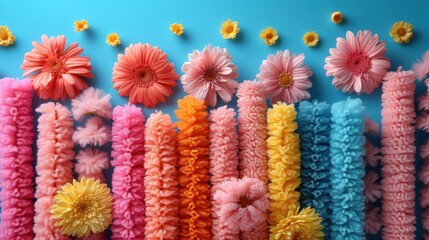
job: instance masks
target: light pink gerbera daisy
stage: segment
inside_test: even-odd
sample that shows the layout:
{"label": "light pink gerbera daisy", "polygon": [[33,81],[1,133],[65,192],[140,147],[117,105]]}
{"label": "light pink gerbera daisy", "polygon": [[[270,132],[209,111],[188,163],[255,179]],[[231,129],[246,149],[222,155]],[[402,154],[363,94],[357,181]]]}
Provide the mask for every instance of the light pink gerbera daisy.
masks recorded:
{"label": "light pink gerbera daisy", "polygon": [[151,45],[138,43],[139,44],[132,44],[125,49],[125,54],[118,54],[118,62],[114,63],[112,83],[114,81],[114,88],[117,89],[120,96],[129,96],[129,103],[141,103],[146,107],[154,107],[160,102],[165,102],[167,97],[169,97],[173,92],[172,88],[176,86],[179,76],[174,69],[174,64],[169,62],[166,53],[157,47],[151,47]]}
{"label": "light pink gerbera daisy", "polygon": [[81,77],[92,78],[90,58],[80,56],[84,49],[78,47],[78,43],[73,43],[65,49],[66,39],[63,35],[56,37],[49,37],[42,35],[43,44],[35,41],[32,43],[34,47],[31,51],[26,53],[21,67],[24,71],[23,75],[32,81],[37,94],[41,99],[65,100],[67,96],[73,99],[76,96],[83,90],[88,87],[87,83]]}
{"label": "light pink gerbera daisy", "polygon": [[362,93],[370,93],[379,86],[388,69],[390,68],[390,60],[384,56],[387,50],[385,47],[385,42],[379,42],[379,38],[377,34],[373,35],[370,31],[364,30],[366,31],[359,31],[356,36],[348,30],[346,34],[346,39],[342,38],[337,38],[337,48],[331,48],[330,51],[331,56],[329,56],[325,59],[326,63],[324,67],[327,71],[326,76],[334,76],[332,83],[337,89],[341,88],[343,92],[347,92],[350,93],[354,91],[359,94]]}
{"label": "light pink gerbera daisy", "polygon": [[312,72],[310,68],[303,64],[305,58],[304,54],[298,54],[300,55],[293,54],[288,50],[284,51],[279,51],[275,54],[268,55],[267,59],[263,61],[259,72],[256,76],[259,81],[263,84],[264,90],[268,97],[270,97],[273,104],[279,101],[285,102],[289,104],[295,103],[301,100],[310,98],[310,93],[306,90],[312,86],[312,84],[308,77],[312,76]]}
{"label": "light pink gerbera daisy", "polygon": [[232,63],[232,59],[226,48],[212,47],[208,45],[201,51],[195,50],[188,56],[190,61],[183,63],[182,70],[185,74],[181,76],[181,81],[184,87],[184,91],[200,100],[204,100],[207,105],[215,106],[217,102],[217,94],[225,103],[230,101],[238,86],[238,81],[234,80],[240,75],[237,73],[238,67]]}

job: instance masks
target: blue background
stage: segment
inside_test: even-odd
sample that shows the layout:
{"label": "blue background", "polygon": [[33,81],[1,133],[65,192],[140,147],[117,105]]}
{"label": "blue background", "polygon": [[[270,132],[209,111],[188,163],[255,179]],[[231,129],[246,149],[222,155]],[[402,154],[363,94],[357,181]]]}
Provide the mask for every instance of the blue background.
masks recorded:
{"label": "blue background", "polygon": [[[386,41],[388,50],[387,54],[392,64],[392,70],[401,65],[406,69],[410,69],[412,65],[429,47],[429,30],[426,17],[429,7],[429,0],[409,0],[405,1],[391,0],[305,0],[298,1],[288,0],[255,1],[251,0],[234,1],[222,0],[210,1],[192,0],[169,1],[165,0],[149,1],[140,0],[112,1],[56,0],[44,1],[0,0],[0,25],[7,25],[13,32],[16,37],[15,45],[5,48],[0,48],[0,77],[21,77],[24,70],[20,68],[24,54],[32,49],[31,41],[39,41],[42,34],[53,36],[64,34],[67,38],[67,43],[77,42],[85,49],[83,55],[91,58],[95,78],[88,81],[90,85],[99,88],[112,95],[114,105],[127,103],[127,98],[119,97],[111,82],[113,64],[117,61],[117,54],[122,53],[128,44],[140,42],[158,46],[168,54],[170,61],[174,62],[176,70],[181,76],[181,67],[192,50],[201,49],[208,44],[227,48],[233,57],[233,61],[239,68],[239,80],[254,79],[261,63],[268,54],[274,53],[278,50],[290,49],[293,53],[304,53],[306,57],[305,63],[311,67],[314,73],[311,79],[314,85],[310,90],[312,98],[331,103],[346,99],[349,95],[336,90],[331,84],[332,78],[326,76],[323,66],[330,47],[335,47],[337,37],[344,37],[347,30],[357,31],[367,29],[379,34],[381,40]],[[388,36],[392,23],[403,20],[413,24],[415,36],[409,44],[399,45]],[[371,118],[380,121],[380,89],[370,95],[364,94],[360,96]],[[224,40],[219,33],[221,23],[229,18],[238,22],[241,30],[236,40]],[[260,31],[269,26],[273,27],[279,31],[280,41],[273,47],[267,47],[259,37]],[[155,109],[174,115],[177,100],[185,95],[180,84],[166,104],[159,104]],[[316,31],[321,39],[316,48],[308,48],[301,39],[306,31]],[[115,48],[108,46],[105,42],[106,35],[114,31],[120,35],[123,44]],[[181,37],[177,37],[170,32],[169,25],[174,22],[183,23],[186,33]],[[90,29],[84,32],[75,32],[73,26],[74,20],[86,19],[90,25]],[[345,17],[344,23],[337,25],[331,22],[330,14],[335,11],[341,11]],[[417,96],[426,90],[422,83],[418,83]],[[147,117],[154,109],[144,109]],[[236,102],[235,96],[233,101],[227,105],[234,106]],[[42,101],[37,100],[35,106]]]}

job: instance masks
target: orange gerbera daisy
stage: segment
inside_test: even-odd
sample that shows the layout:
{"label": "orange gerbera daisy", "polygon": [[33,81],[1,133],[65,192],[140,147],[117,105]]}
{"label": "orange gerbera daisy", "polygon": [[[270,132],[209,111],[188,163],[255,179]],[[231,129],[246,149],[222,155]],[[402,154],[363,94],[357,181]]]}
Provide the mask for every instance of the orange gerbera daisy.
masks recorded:
{"label": "orange gerbera daisy", "polygon": [[113,70],[113,76],[114,88],[118,90],[120,96],[129,96],[129,103],[142,103],[146,107],[154,107],[160,102],[165,102],[167,97],[171,95],[173,92],[172,88],[177,85],[176,81],[179,79],[179,75],[174,71],[174,64],[169,62],[166,53],[162,52],[158,47],[152,47],[148,44],[132,44],[125,49],[125,54],[118,54],[118,62],[115,63]]}
{"label": "orange gerbera daisy", "polygon": [[40,98],[57,100],[60,99],[65,100],[67,96],[74,99],[80,92],[88,87],[87,83],[81,77],[92,78],[90,58],[80,56],[84,49],[78,47],[78,43],[73,43],[66,48],[66,39],[64,35],[53,37],[42,35],[42,40],[43,44],[35,41],[32,43],[34,47],[31,51],[26,53],[21,67],[24,71],[23,75],[32,81],[37,94]]}

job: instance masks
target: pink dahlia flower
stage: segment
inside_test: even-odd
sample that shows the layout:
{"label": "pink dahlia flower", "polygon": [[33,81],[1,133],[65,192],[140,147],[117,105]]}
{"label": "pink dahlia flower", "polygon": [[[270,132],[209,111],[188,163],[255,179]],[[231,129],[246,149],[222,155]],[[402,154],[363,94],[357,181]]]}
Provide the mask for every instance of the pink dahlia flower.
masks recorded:
{"label": "pink dahlia flower", "polygon": [[265,214],[269,204],[268,196],[265,189],[265,184],[258,179],[245,177],[241,179],[235,179],[221,183],[218,188],[214,196],[215,201],[219,202],[221,207],[219,214],[219,220],[224,223],[232,229],[237,229],[241,231],[248,231],[252,229],[257,225],[265,221],[266,221]]}
{"label": "pink dahlia flower", "polygon": [[49,37],[42,35],[43,44],[35,41],[32,43],[34,47],[31,51],[26,53],[21,67],[24,71],[23,75],[33,82],[34,87],[39,97],[43,99],[51,99],[56,100],[60,99],[65,100],[67,96],[74,99],[80,92],[88,87],[87,83],[81,77],[92,78],[90,58],[80,56],[84,49],[78,47],[78,43],[73,43],[65,49],[66,39],[63,35],[56,37]]}
{"label": "pink dahlia flower", "polygon": [[152,47],[151,45],[138,43],[139,44],[132,44],[125,49],[125,54],[118,54],[118,60],[113,67],[113,76],[112,81],[120,96],[129,96],[129,103],[141,103],[146,107],[154,107],[160,102],[165,102],[167,97],[169,97],[173,92],[172,88],[176,86],[179,76],[174,69],[174,64],[169,62],[166,53],[157,47]]}
{"label": "pink dahlia flower", "polygon": [[200,100],[204,100],[208,106],[215,106],[217,102],[217,94],[225,103],[230,101],[238,86],[238,81],[234,80],[240,75],[237,72],[237,66],[232,63],[232,59],[226,48],[212,47],[208,44],[202,51],[194,50],[189,56],[189,61],[184,63],[181,70],[185,73],[181,78],[181,81],[184,87],[184,91]]}
{"label": "pink dahlia flower", "polygon": [[309,77],[313,75],[311,69],[307,66],[303,64],[305,58],[304,54],[295,55],[288,50],[284,51],[279,51],[275,54],[268,55],[267,59],[263,61],[259,72],[256,76],[259,81],[263,83],[264,90],[271,99],[271,103],[275,103],[279,101],[285,102],[289,104],[295,103],[301,100],[310,98],[310,94],[307,90],[313,85],[309,79]]}
{"label": "pink dahlia flower", "polygon": [[413,65],[413,69],[416,75],[416,76],[419,80],[423,80],[425,77],[425,76],[429,74],[429,50],[425,52],[425,53],[423,56],[422,61],[420,61],[416,63]]}
{"label": "pink dahlia flower", "polygon": [[349,31],[346,34],[346,39],[342,38],[337,38],[337,48],[331,48],[330,51],[331,56],[329,56],[325,59],[326,63],[324,67],[327,71],[326,75],[334,77],[332,84],[338,89],[342,87],[342,91],[350,93],[354,91],[359,94],[362,93],[370,93],[379,86],[388,69],[390,68],[390,60],[384,56],[387,50],[385,47],[385,42],[379,42],[379,38],[377,34],[373,34],[369,31],[360,31],[355,35]]}

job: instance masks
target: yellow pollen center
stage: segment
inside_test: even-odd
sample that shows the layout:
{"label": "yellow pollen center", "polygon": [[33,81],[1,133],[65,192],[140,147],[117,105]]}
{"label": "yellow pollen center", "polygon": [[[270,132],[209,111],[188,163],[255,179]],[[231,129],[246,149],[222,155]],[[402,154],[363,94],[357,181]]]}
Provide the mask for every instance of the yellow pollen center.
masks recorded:
{"label": "yellow pollen center", "polygon": [[397,34],[400,36],[404,36],[406,34],[406,30],[404,28],[400,28],[397,30]]}
{"label": "yellow pollen center", "polygon": [[211,81],[215,80],[218,74],[217,70],[212,68],[208,69],[204,74],[204,78],[208,81]]}
{"label": "yellow pollen center", "polygon": [[274,36],[270,33],[269,33],[265,35],[267,36],[265,37],[268,39],[270,39]]}
{"label": "yellow pollen center", "polygon": [[281,75],[280,73],[279,80],[279,85],[282,87],[286,87],[286,88],[291,86],[293,82],[293,78],[292,78],[291,74],[287,73],[282,73]]}
{"label": "yellow pollen center", "polygon": [[7,40],[9,36],[7,32],[5,31],[0,31],[0,39],[3,40]]}
{"label": "yellow pollen center", "polygon": [[234,29],[233,26],[228,26],[226,29],[227,34],[228,33],[232,33]]}
{"label": "yellow pollen center", "polygon": [[246,208],[248,206],[252,204],[252,201],[246,197],[241,197],[239,203],[242,208]]}
{"label": "yellow pollen center", "polygon": [[308,42],[313,42],[314,40],[314,36],[312,35],[308,35],[306,39]]}
{"label": "yellow pollen center", "polygon": [[112,42],[116,41],[117,39],[118,38],[114,35],[110,35],[112,36],[109,36],[109,40]]}

